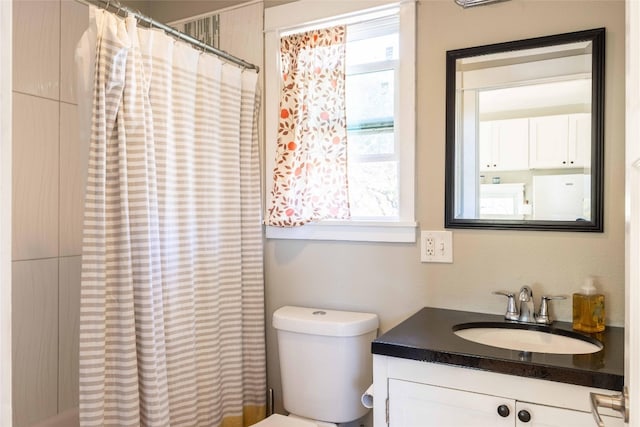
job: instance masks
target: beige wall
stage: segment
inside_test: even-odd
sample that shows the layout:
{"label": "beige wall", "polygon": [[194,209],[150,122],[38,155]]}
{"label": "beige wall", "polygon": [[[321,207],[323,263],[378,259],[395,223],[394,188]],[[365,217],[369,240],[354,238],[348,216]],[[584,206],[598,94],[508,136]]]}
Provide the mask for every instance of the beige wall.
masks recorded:
{"label": "beige wall", "polygon": [[[420,262],[418,244],[395,244],[270,240],[266,242],[265,255],[269,385],[274,388],[279,409],[280,383],[275,335],[269,318],[275,309],[286,304],[365,311],[379,314],[382,333],[422,307],[429,306],[500,314],[506,307],[504,298],[490,294],[494,289],[516,290],[523,285],[532,285],[536,299],[542,294],[570,294],[578,289],[587,275],[596,275],[607,298],[608,323],[618,325],[624,324],[624,69],[624,4],[623,0],[577,1],[516,0],[463,10],[451,0],[422,0],[418,7],[417,63],[416,215],[421,229],[443,229],[444,218],[445,98],[445,51],[453,49],[599,27],[607,27],[605,123],[605,233],[578,233],[529,231],[453,230],[454,264],[424,264]],[[570,320],[571,305],[569,301],[554,301],[554,311],[561,320]]]}
{"label": "beige wall", "polygon": [[[532,285],[537,294],[570,294],[578,289],[587,274],[597,276],[608,299],[608,323],[619,325],[624,323],[624,81],[624,2],[615,0],[593,1],[513,1],[465,10],[448,1],[421,2],[418,18],[418,118],[417,141],[417,217],[422,229],[439,228],[443,225],[445,113],[444,109],[445,51],[457,48],[599,27],[607,27],[605,103],[605,233],[573,233],[555,232],[454,230],[454,265],[419,265],[416,254],[406,263],[427,286],[425,305],[479,311],[502,312],[505,301],[489,293],[495,289],[515,289],[524,284]],[[566,301],[555,303],[555,313],[564,320],[571,318],[571,303]]]}

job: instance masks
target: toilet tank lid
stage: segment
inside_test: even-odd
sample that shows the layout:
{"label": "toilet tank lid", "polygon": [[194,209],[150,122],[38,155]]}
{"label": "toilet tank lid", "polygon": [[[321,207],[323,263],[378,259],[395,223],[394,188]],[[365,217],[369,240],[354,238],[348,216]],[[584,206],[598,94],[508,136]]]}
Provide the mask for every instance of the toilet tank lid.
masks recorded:
{"label": "toilet tank lid", "polygon": [[304,307],[284,306],[273,312],[273,328],[280,330],[316,335],[335,336],[354,336],[366,334],[377,329],[379,322],[376,314],[368,313],[333,310]]}

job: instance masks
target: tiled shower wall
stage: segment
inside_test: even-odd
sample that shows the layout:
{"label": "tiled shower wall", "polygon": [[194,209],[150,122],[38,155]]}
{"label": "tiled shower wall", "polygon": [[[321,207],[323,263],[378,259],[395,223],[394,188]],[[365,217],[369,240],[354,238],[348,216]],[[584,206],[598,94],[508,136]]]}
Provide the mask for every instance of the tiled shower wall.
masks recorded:
{"label": "tiled shower wall", "polygon": [[13,271],[12,297],[13,349],[13,418],[15,427],[28,427],[39,421],[78,405],[78,330],[82,211],[87,144],[79,141],[74,57],[75,45],[88,25],[88,7],[71,0],[13,0],[13,245],[12,249]]}

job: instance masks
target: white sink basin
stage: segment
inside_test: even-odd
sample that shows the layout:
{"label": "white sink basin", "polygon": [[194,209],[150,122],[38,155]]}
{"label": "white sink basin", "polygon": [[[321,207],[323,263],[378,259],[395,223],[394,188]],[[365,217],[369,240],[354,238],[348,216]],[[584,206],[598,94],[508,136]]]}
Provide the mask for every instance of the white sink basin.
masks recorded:
{"label": "white sink basin", "polygon": [[474,342],[500,348],[530,352],[561,354],[585,354],[599,352],[603,347],[602,343],[595,339],[575,332],[552,328],[547,326],[511,323],[477,322],[457,325],[453,327],[454,334],[464,339]]}

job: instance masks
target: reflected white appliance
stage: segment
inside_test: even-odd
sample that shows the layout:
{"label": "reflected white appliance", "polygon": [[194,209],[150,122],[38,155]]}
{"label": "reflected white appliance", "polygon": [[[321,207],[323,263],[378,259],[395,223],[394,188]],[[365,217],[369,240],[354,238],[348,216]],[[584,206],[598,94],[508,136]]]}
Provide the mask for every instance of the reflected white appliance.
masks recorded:
{"label": "reflected white appliance", "polygon": [[481,219],[524,219],[527,207],[524,203],[524,189],[525,185],[522,183],[507,183],[503,184],[480,184],[480,197],[479,210]]}
{"label": "reflected white appliance", "polygon": [[590,220],[591,190],[589,174],[564,174],[562,175],[542,175],[533,177],[533,220],[556,220],[563,221]]}

